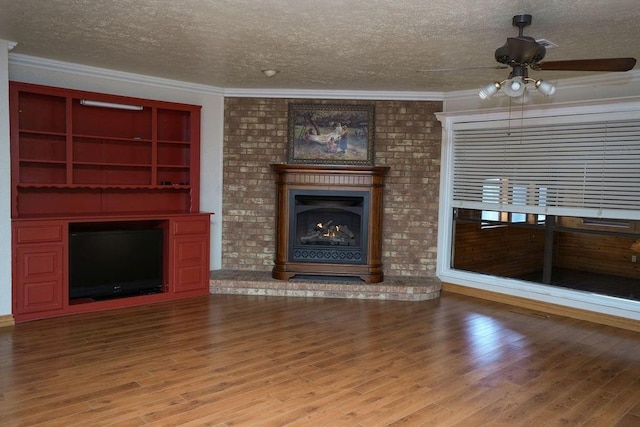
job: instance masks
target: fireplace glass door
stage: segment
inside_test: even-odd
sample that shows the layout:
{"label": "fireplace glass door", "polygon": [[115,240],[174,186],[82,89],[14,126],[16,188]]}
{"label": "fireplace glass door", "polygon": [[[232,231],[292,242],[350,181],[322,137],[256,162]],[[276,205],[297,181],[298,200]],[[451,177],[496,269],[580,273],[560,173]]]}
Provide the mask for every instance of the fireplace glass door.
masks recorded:
{"label": "fireplace glass door", "polygon": [[290,192],[290,218],[289,222],[290,230],[289,236],[290,260],[296,262],[353,264],[365,264],[367,260],[367,237],[369,208],[369,192],[347,191],[334,190],[330,191],[314,190],[295,190]]}

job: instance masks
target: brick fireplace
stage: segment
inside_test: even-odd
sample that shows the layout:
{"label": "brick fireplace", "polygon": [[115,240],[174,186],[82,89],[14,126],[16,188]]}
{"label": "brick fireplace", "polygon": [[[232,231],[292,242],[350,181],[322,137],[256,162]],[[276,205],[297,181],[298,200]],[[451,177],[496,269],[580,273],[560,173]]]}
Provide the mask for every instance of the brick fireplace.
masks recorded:
{"label": "brick fireplace", "polygon": [[272,278],[277,242],[276,226],[277,208],[276,174],[270,164],[287,162],[287,132],[289,104],[297,102],[334,104],[335,100],[240,97],[224,97],[223,208],[213,218],[222,224],[222,249],[220,270],[212,271],[211,293],[235,293],[259,295],[344,297],[386,299],[427,299],[436,296],[439,288],[425,289],[428,283],[435,282],[439,179],[440,163],[441,125],[434,113],[443,110],[441,101],[374,100],[344,100],[344,105],[375,105],[375,164],[390,166],[384,181],[384,195],[381,260],[384,266],[384,281],[377,283],[342,283],[323,279],[299,281],[295,277],[286,281]]}
{"label": "brick fireplace", "polygon": [[273,278],[287,280],[295,276],[330,276],[359,278],[368,283],[374,283],[383,281],[383,272],[381,255],[382,217],[382,193],[384,177],[390,168],[386,167],[325,166],[275,164],[271,166],[277,174],[277,222],[276,254]]}

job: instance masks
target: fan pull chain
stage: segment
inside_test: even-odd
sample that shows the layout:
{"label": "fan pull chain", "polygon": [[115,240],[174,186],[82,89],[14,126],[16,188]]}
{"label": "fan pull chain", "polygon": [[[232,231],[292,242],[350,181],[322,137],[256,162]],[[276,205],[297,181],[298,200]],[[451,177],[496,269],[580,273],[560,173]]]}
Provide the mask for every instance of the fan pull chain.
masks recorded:
{"label": "fan pull chain", "polygon": [[521,97],[521,116],[520,135],[520,144],[522,144],[523,140],[523,136],[524,116],[524,111],[525,97],[525,93],[523,93],[523,95]]}
{"label": "fan pull chain", "polygon": [[511,136],[511,117],[512,103],[512,99],[513,98],[509,97],[509,106],[508,111],[509,109],[508,115],[507,132],[507,136]]}

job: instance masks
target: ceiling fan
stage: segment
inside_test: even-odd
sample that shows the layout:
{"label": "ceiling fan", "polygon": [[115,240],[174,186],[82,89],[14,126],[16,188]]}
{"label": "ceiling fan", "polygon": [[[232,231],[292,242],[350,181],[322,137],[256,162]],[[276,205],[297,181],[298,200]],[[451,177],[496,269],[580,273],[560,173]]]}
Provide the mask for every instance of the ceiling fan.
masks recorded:
{"label": "ceiling fan", "polygon": [[509,97],[516,97],[523,94],[528,83],[533,83],[536,89],[544,95],[552,95],[555,91],[555,86],[549,82],[542,80],[536,80],[528,77],[528,70],[541,71],[549,70],[562,71],[589,71],[622,72],[630,70],[636,65],[636,58],[612,58],[569,60],[542,62],[546,53],[546,48],[532,37],[524,36],[523,29],[532,23],[532,15],[526,14],[513,16],[512,24],[520,29],[517,37],[508,38],[506,43],[495,51],[495,61],[512,68],[508,78],[501,82],[494,82],[484,85],[479,94],[482,99],[486,99],[492,96],[502,88]]}

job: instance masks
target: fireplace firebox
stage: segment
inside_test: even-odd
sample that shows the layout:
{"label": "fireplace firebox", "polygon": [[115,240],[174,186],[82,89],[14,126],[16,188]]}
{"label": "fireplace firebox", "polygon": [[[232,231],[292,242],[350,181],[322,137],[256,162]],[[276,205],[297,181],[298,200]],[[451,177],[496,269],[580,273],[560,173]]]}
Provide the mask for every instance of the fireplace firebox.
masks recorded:
{"label": "fireplace firebox", "polygon": [[338,276],[359,278],[368,283],[381,282],[383,278],[381,256],[382,200],[383,179],[388,167],[352,167],[273,164],[273,169],[278,173],[277,188],[278,192],[277,243],[275,264],[272,274],[274,278],[284,280],[297,276]]}
{"label": "fireplace firebox", "polygon": [[369,196],[369,192],[359,192],[335,190],[331,191],[303,190],[290,190],[290,205],[294,207],[290,212],[289,224],[292,231],[289,235],[290,259],[295,262],[329,262],[355,264],[366,264]]}

